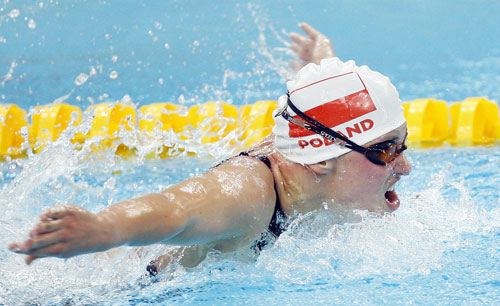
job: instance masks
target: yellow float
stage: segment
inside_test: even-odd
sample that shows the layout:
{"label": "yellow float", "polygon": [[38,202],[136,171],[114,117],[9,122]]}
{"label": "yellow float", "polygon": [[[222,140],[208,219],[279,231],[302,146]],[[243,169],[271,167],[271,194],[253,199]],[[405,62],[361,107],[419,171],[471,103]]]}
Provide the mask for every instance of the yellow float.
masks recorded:
{"label": "yellow float", "polygon": [[21,134],[21,129],[28,126],[27,117],[27,113],[16,105],[11,104],[7,105],[0,105],[0,157],[3,158],[8,156],[13,157],[18,157],[22,155],[22,143],[25,141]]}
{"label": "yellow float", "polygon": [[[139,121],[137,122],[135,106],[118,103],[103,103],[90,106],[84,114],[91,117],[91,125],[87,133],[76,133],[72,141],[83,143],[90,139],[99,139],[92,144],[95,151],[112,146],[116,148],[117,155],[131,152],[124,144],[127,136],[140,138],[142,144],[159,133],[175,133],[178,140],[199,142],[201,144],[208,144],[220,141],[233,145],[239,143],[245,148],[258,143],[271,133],[274,123],[273,112],[277,107],[277,101],[259,101],[253,104],[239,107],[222,102],[209,102],[188,108],[173,103],[155,103],[143,106],[139,110]],[[446,144],[457,146],[486,145],[496,144],[500,139],[499,105],[482,97],[472,97],[451,105],[444,101],[433,99],[418,99],[403,104],[408,127],[408,142],[410,146],[421,148],[434,147]],[[14,104],[0,105],[0,157],[18,157],[23,155],[23,143],[29,143],[36,153],[41,151],[48,142],[55,141],[69,125],[78,125],[82,120],[82,113],[78,107],[63,103],[35,107],[29,117],[26,112]],[[166,145],[160,157],[170,157],[169,150],[173,145]],[[28,141],[23,138],[22,129],[28,127]]]}
{"label": "yellow float", "polygon": [[497,104],[489,101],[484,98],[475,97],[473,98],[468,98],[462,102],[451,105],[450,109],[452,121],[451,128],[452,132],[449,141],[453,145],[465,146],[474,145],[483,145],[492,144],[496,142],[498,138],[499,112],[499,108]]}
{"label": "yellow float", "polygon": [[427,147],[440,146],[448,138],[450,130],[448,108],[446,102],[433,99],[420,99],[410,102],[404,103],[404,113],[407,120],[408,138],[408,145],[415,147]]}
{"label": "yellow float", "polygon": [[80,124],[82,115],[81,111],[78,107],[62,103],[35,107],[35,112],[31,116],[31,125],[29,128],[29,143],[34,148],[34,152],[37,153],[41,151],[46,143],[55,141],[68,126],[70,123],[74,126]]}

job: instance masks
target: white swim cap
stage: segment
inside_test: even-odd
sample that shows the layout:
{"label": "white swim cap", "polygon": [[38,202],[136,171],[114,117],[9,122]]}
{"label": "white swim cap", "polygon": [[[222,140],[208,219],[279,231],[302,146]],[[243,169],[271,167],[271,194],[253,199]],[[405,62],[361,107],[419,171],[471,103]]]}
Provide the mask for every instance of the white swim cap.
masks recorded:
{"label": "white swim cap", "polygon": [[[343,62],[336,57],[322,60],[319,65],[313,64],[308,64],[299,71],[294,79],[287,82],[290,99],[295,106],[305,114],[344,136],[359,145],[363,145],[401,126],[405,121],[404,112],[398,92],[387,77],[364,66],[358,67],[354,61]],[[328,140],[321,136],[288,121],[279,115],[275,118],[275,125],[273,129],[276,149],[291,161],[303,164],[312,164],[340,156],[347,153],[351,150]],[[282,95],[278,101],[279,106],[274,115],[278,114],[285,108],[292,117],[300,118],[287,104],[287,95]]]}

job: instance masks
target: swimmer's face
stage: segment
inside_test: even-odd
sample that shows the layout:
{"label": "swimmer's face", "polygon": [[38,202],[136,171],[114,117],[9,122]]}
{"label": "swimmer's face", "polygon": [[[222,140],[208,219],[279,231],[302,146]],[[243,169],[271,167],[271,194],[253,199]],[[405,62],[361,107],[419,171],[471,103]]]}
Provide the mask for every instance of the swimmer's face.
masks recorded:
{"label": "swimmer's face", "polygon": [[[395,185],[399,180],[401,176],[410,174],[411,166],[404,153],[401,154],[391,162],[384,166],[377,165],[371,162],[362,154],[355,152],[351,152],[338,158],[336,161],[335,171],[328,178],[331,188],[331,195],[335,202],[353,209],[358,209],[381,213],[394,211],[400,206],[399,199],[395,189]],[[402,143],[406,135],[406,124],[388,133],[363,146],[368,147],[375,144],[387,141],[393,141],[398,144]]]}

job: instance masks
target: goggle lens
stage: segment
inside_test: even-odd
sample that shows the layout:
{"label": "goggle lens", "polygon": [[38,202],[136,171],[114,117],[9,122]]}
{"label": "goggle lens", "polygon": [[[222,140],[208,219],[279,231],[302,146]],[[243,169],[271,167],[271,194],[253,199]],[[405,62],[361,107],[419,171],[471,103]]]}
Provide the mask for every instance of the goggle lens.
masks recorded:
{"label": "goggle lens", "polygon": [[386,165],[390,163],[396,159],[401,153],[407,149],[405,144],[406,136],[405,140],[400,144],[393,143],[388,147],[382,150],[377,144],[368,148],[365,153],[365,156],[372,162],[378,165]]}

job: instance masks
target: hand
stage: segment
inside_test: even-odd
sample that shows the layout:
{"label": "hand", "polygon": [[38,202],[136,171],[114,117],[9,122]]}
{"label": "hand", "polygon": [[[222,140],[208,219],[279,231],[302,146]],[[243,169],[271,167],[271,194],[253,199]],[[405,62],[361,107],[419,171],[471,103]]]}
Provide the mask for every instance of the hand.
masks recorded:
{"label": "hand", "polygon": [[298,70],[309,63],[314,63],[319,64],[322,59],[328,58],[336,56],[332,45],[328,37],[324,35],[306,23],[301,23],[300,26],[303,31],[309,36],[307,37],[297,33],[291,33],[289,37],[292,41],[291,48],[301,60],[294,60],[290,62],[291,67],[296,70]]}
{"label": "hand", "polygon": [[29,234],[30,238],[24,242],[18,243],[13,243],[8,247],[12,251],[21,254],[27,254],[26,263],[29,264],[38,258],[45,257],[57,257],[66,258],[80,254],[107,249],[106,244],[109,240],[109,233],[106,226],[98,216],[78,206],[72,205],[65,205],[49,209],[40,216],[41,222],[34,227]]}

